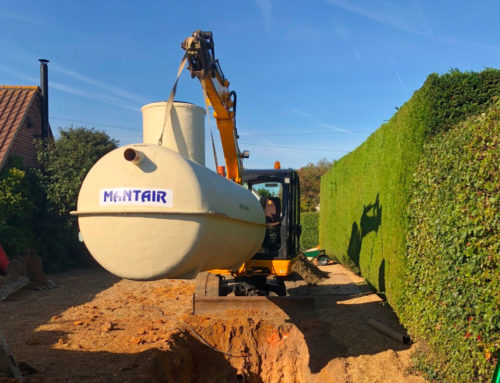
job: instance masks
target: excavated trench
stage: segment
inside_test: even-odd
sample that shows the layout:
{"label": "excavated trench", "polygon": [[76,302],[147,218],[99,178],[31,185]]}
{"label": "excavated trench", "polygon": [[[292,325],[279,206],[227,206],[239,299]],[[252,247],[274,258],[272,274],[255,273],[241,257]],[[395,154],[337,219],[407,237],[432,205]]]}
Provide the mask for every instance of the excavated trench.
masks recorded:
{"label": "excavated trench", "polygon": [[[276,382],[324,382],[327,375],[330,379],[337,373],[342,374],[341,370],[333,371],[341,366],[329,363],[334,355],[342,352],[342,346],[336,344],[329,332],[326,323],[313,319],[307,319],[299,323],[294,323],[277,320],[255,320],[248,318],[238,318],[226,320],[217,320],[205,318],[193,317],[186,319],[185,328],[171,336],[167,351],[154,351],[152,366],[153,380],[172,382],[247,382],[255,383]],[[322,350],[319,354],[313,350]]]}
{"label": "excavated trench", "polygon": [[[345,347],[337,342],[330,333],[331,327],[325,322],[315,318],[313,313],[302,315],[293,319],[268,319],[248,317],[252,314],[244,310],[233,310],[230,318],[216,319],[209,317],[188,315],[183,317],[183,325],[178,326],[178,331],[170,336],[166,351],[155,350],[149,357],[152,375],[147,378],[163,382],[248,382],[252,383],[297,382],[324,382],[327,378],[330,382],[334,376],[343,374],[343,366],[337,361],[329,362],[345,352]],[[303,255],[295,264],[294,270],[305,282],[315,284],[329,275],[310,264]]]}
{"label": "excavated trench", "polygon": [[[248,382],[253,383],[276,382],[323,382],[325,374],[319,374],[334,356],[343,352],[345,348],[335,342],[334,338],[330,335],[327,323],[311,318],[303,317],[299,320],[268,320],[251,318],[242,311],[230,319],[218,320],[212,318],[196,316],[188,316],[184,318],[185,327],[172,336],[169,345],[170,351],[156,354],[157,361],[156,378],[161,381],[184,382]],[[315,284],[329,275],[310,264],[303,255],[295,265],[295,270],[306,282]]]}

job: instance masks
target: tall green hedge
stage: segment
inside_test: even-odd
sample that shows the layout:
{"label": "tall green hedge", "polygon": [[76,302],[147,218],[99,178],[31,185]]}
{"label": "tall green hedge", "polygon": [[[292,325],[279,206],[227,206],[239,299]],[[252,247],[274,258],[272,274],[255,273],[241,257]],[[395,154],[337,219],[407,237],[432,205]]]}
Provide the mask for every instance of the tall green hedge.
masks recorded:
{"label": "tall green hedge", "polygon": [[[390,120],[382,126],[354,151],[337,162],[321,179],[320,243],[327,251],[343,262],[359,269],[371,284],[386,295],[389,302],[410,329],[411,335],[428,340],[431,347],[429,358],[435,358],[436,364],[428,370],[445,369],[441,375],[458,382],[478,381],[475,377],[484,377],[490,367],[498,340],[486,339],[484,334],[490,334],[498,320],[497,316],[491,316],[492,308],[498,310],[498,294],[495,306],[490,305],[492,295],[481,295],[481,288],[487,289],[489,278],[498,278],[498,271],[483,278],[476,267],[486,267],[481,262],[464,267],[460,276],[448,272],[458,266],[444,261],[451,253],[437,254],[433,252],[452,246],[456,259],[472,257],[470,248],[466,251],[458,246],[454,235],[464,235],[452,210],[454,194],[460,196],[460,190],[434,190],[442,199],[435,204],[448,206],[434,217],[434,236],[425,253],[416,254],[407,261],[408,245],[412,245],[413,237],[407,241],[407,233],[415,233],[415,222],[412,211],[418,208],[424,213],[430,208],[428,200],[414,200],[423,161],[433,154],[427,165],[439,163],[444,155],[461,156],[461,149],[453,154],[438,151],[444,148],[423,146],[468,117],[485,112],[500,95],[500,70],[489,69],[479,73],[472,72],[464,73],[455,70],[443,75],[432,74],[408,102],[404,104]],[[460,336],[465,325],[464,317],[471,329],[481,327],[485,330],[473,339],[489,345],[465,352],[475,332],[466,330],[460,346]],[[405,283],[405,279],[416,274],[413,288],[425,290],[410,301],[412,279]],[[439,293],[449,301],[430,303],[429,299],[442,297],[430,293],[438,283],[440,287]],[[484,222],[474,213],[474,230],[479,230]],[[451,168],[436,168],[431,169],[444,178]],[[474,173],[469,173],[462,182],[476,184]],[[467,196],[463,202],[472,208],[472,195]],[[460,353],[470,361],[459,366]],[[490,211],[498,224],[498,209]],[[453,335],[448,348],[442,345]],[[450,166],[454,158],[449,158],[446,166]],[[487,199],[482,202],[492,205],[493,201]],[[493,321],[492,325],[486,325],[486,321]],[[460,316],[461,322],[453,323]],[[452,369],[460,371],[453,375]],[[435,257],[444,257],[441,262]]]}
{"label": "tall green hedge", "polygon": [[489,382],[500,347],[500,103],[496,103],[484,114],[459,125],[444,134],[439,134],[424,147],[423,155],[414,177],[410,198],[407,267],[403,293],[402,320],[414,336],[426,340],[435,352],[431,355],[422,355],[430,376],[444,382]]}
{"label": "tall green hedge", "polygon": [[319,244],[319,235],[318,231],[319,227],[319,213],[315,212],[301,212],[301,221],[302,231],[300,239],[301,249],[306,250],[315,247]]}
{"label": "tall green hedge", "polygon": [[401,292],[405,265],[406,237],[408,226],[406,214],[413,174],[421,157],[425,141],[438,131],[444,131],[468,116],[482,112],[492,103],[492,99],[500,94],[500,70],[489,69],[479,73],[472,72],[462,73],[456,70],[443,75],[431,74],[420,89],[397,112],[388,122],[384,124],[354,151],[335,163],[321,179],[320,243],[322,247],[341,261],[359,269],[369,282],[381,292],[385,292],[389,302],[397,311],[397,302]]}

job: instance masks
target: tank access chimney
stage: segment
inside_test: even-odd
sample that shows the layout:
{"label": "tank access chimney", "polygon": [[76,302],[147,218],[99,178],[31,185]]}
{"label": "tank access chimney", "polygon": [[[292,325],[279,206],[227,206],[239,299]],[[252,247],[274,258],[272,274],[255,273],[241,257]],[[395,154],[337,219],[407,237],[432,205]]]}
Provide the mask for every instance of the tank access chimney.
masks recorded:
{"label": "tank access chimney", "polygon": [[47,139],[49,135],[49,126],[48,103],[48,68],[47,64],[50,60],[43,59],[39,59],[40,63],[40,76],[41,98],[41,118],[42,116],[41,133],[42,139]]}

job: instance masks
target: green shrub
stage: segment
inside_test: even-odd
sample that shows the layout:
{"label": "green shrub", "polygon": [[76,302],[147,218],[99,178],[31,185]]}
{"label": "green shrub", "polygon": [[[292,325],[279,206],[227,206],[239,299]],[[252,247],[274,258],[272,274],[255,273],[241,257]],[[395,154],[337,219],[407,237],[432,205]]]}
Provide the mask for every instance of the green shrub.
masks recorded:
{"label": "green shrub", "polygon": [[301,221],[302,231],[300,241],[302,251],[311,248],[316,247],[319,243],[318,224],[319,226],[319,213],[315,212],[301,212]]}
{"label": "green shrub", "polygon": [[487,113],[458,125],[444,134],[440,133],[425,146],[421,160],[415,173],[410,198],[407,267],[403,292],[402,320],[413,335],[429,344],[434,352],[430,355],[423,355],[420,361],[423,366],[430,367],[430,375],[442,382],[489,382],[500,350],[500,312],[499,308],[500,272],[500,103],[496,103]]}
{"label": "green shrub", "polygon": [[24,168],[18,158],[10,158],[0,173],[0,242],[10,258],[25,249],[34,246],[36,238],[36,233],[38,221],[42,209],[40,202],[41,189],[35,172]]}
{"label": "green shrub", "polygon": [[424,144],[428,138],[437,132],[446,130],[468,116],[482,112],[491,104],[494,97],[500,95],[500,71],[489,69],[479,73],[461,73],[455,70],[443,75],[431,74],[422,87],[398,111],[388,122],[384,124],[354,151],[335,163],[321,180],[320,242],[327,252],[346,264],[353,264],[374,287],[385,293],[390,304],[398,311],[397,303],[402,289],[406,251],[407,218],[406,214],[413,174],[420,160]]}
{"label": "green shrub", "polygon": [[78,257],[84,254],[85,250],[77,240],[76,234],[68,232],[68,219],[57,212],[47,199],[47,191],[44,187],[44,178],[40,170],[25,168],[17,158],[11,158],[0,173],[0,243],[5,248],[7,255],[11,258],[23,252],[27,249],[34,249],[43,259],[46,270],[51,271],[59,270],[66,267],[78,264]]}
{"label": "green shrub", "polygon": [[90,257],[84,245],[78,241],[78,229],[76,218],[70,216],[69,211],[75,209],[81,183],[93,164],[102,156],[116,147],[116,141],[111,139],[106,133],[84,128],[61,130],[59,139],[45,144],[39,143],[38,154],[43,169],[25,169],[18,158],[10,158],[0,173],[0,241],[10,258],[28,248],[32,248],[41,256],[48,271],[53,271],[77,265],[88,264]]}

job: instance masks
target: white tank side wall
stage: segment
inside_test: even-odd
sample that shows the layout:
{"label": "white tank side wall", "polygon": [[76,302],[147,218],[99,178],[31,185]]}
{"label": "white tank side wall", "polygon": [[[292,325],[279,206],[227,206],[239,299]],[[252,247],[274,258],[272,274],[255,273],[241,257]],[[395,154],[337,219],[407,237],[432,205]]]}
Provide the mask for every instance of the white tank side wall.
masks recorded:
{"label": "white tank side wall", "polygon": [[[186,261],[186,254],[193,254],[192,249],[196,246],[200,224],[195,220],[179,216],[172,216],[167,218],[161,215],[137,215],[131,216],[106,216],[96,217],[89,216],[79,217],[79,225],[83,240],[89,251],[99,264],[112,273],[123,278],[138,280],[153,280],[163,278],[183,278],[193,271],[193,261]],[[176,235],[179,240],[172,240]]]}
{"label": "white tank side wall", "polygon": [[[260,248],[265,232],[265,217],[259,202],[249,191],[206,168],[186,159],[177,153],[161,146],[148,144],[133,144],[115,150],[102,157],[89,172],[83,183],[78,200],[78,212],[88,213],[79,217],[79,225],[83,240],[94,258],[109,271],[124,278],[143,280],[166,278],[194,278],[198,272],[216,268],[226,268],[241,264],[252,257]],[[145,202],[129,204],[129,198],[125,204],[102,204],[102,190],[169,190],[172,196],[171,205],[159,206]],[[124,153],[129,147],[141,152],[142,162],[135,164],[124,159]]]}
{"label": "white tank side wall", "polygon": [[[174,102],[171,111],[171,116],[165,127],[163,136],[162,145],[203,166],[205,165],[205,110],[199,106],[187,103]],[[166,109],[166,102],[158,102],[145,105],[141,109],[143,116],[143,143],[157,144],[163,127]]]}

